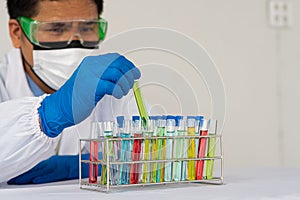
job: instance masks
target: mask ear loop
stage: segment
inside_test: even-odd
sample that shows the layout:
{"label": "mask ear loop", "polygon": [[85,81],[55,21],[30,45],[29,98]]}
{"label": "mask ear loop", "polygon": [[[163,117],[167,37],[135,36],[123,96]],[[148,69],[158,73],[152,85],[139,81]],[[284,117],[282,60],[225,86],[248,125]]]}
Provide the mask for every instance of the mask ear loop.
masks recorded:
{"label": "mask ear loop", "polygon": [[30,68],[29,69],[41,83],[45,85],[50,91],[48,91],[52,93],[56,91],[57,90],[55,90],[47,84],[37,75],[33,69],[33,66],[30,64],[29,63],[25,57],[23,53],[22,48],[20,48],[22,61],[25,72],[26,70],[25,68],[27,64],[28,67],[26,68]]}

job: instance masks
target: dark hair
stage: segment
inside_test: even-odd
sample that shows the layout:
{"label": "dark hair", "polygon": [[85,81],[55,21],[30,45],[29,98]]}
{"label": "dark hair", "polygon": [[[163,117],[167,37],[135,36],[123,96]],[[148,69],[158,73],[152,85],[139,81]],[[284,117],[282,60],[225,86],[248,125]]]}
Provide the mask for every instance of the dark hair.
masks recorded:
{"label": "dark hair", "polygon": [[[20,16],[29,17],[29,18],[38,15],[39,9],[38,10],[38,5],[41,0],[7,0],[7,5],[8,13],[10,17],[10,19],[15,19]],[[98,15],[100,15],[102,13],[103,9],[103,0],[94,0],[97,6],[98,11]]]}

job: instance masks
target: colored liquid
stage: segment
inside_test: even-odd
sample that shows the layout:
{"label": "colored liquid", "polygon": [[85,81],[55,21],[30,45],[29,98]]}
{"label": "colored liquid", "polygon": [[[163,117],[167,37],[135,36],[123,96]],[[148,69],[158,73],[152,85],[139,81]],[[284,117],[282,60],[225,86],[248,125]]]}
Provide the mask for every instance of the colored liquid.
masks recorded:
{"label": "colored liquid", "polygon": [[[97,183],[98,171],[98,165],[96,164],[89,164],[89,183]],[[91,141],[90,146],[90,161],[98,161],[98,142],[94,141]]]}
{"label": "colored liquid", "polygon": [[[122,140],[120,156],[120,161],[131,161],[131,140]],[[120,173],[119,184],[129,184],[130,182],[130,165],[128,164],[121,164],[120,167]],[[130,134],[126,133],[121,133],[120,136],[122,138],[130,138]]]}
{"label": "colored liquid", "polygon": [[[157,139],[157,159],[159,160],[163,160],[165,159],[165,155],[166,141],[165,139]],[[156,178],[156,182],[163,182],[164,178],[164,163],[162,162],[158,162],[157,165],[157,171]],[[158,127],[157,134],[157,136],[164,136],[165,132],[165,127]]]}
{"label": "colored liquid", "polygon": [[[151,165],[151,175],[150,182],[152,183],[156,183],[157,172],[157,168],[158,164],[157,162],[153,162]],[[152,140],[151,158],[154,160],[156,160],[158,157],[157,144],[157,140]]]}
{"label": "colored liquid", "polygon": [[[142,143],[142,139],[135,139],[133,145],[132,160],[134,161],[138,161],[140,160],[140,156]],[[139,163],[136,163],[132,164],[130,179],[130,183],[133,184],[138,184],[139,177],[139,173],[140,169],[139,170],[140,165]],[[134,137],[142,137],[142,134],[134,134]]]}
{"label": "colored liquid", "polygon": [[[204,164],[204,160],[197,160],[196,163],[196,179],[198,180],[202,180],[203,178],[203,172]],[[200,138],[199,141],[198,155],[196,156],[199,158],[203,158],[205,157],[206,143],[206,138]],[[207,130],[203,131],[201,129],[200,135],[202,136],[206,136],[207,134]]]}
{"label": "colored liquid", "polygon": [[[193,161],[188,161],[188,166],[187,173],[188,171],[187,179],[190,180],[195,180],[195,161],[191,160]],[[195,149],[195,139],[188,139],[188,158],[196,158]],[[195,128],[193,127],[188,127],[187,131],[189,136],[194,136],[195,134]]]}
{"label": "colored liquid", "polygon": [[[151,163],[147,163],[143,164],[143,170],[142,183],[148,183],[150,182],[151,170]],[[144,157],[144,160],[151,160],[151,146],[152,142],[151,139],[145,139],[144,144],[144,149],[143,153]],[[149,137],[153,136],[153,132],[145,132],[144,135],[145,137]]]}
{"label": "colored liquid", "polygon": [[[165,157],[166,161],[167,160],[173,159],[173,139],[166,139]],[[165,163],[164,174],[164,181],[168,181],[166,182],[172,181],[172,162],[167,162]],[[166,136],[174,136],[175,132],[176,131],[167,131],[166,134]]]}
{"label": "colored liquid", "polygon": [[[106,162],[107,158],[107,154],[109,155],[109,159],[110,161],[114,161],[115,160],[114,157],[115,157],[114,146],[113,141],[108,141],[108,150],[106,147],[106,142],[104,142],[102,143],[103,155],[103,161]],[[107,166],[105,163],[102,167],[101,180],[101,184],[103,185],[107,184]],[[111,166],[109,175],[110,177],[110,181],[113,180],[112,183],[113,184],[115,184],[115,180],[114,176],[117,175],[113,173],[118,170],[114,170],[114,166]],[[104,137],[108,138],[112,138],[113,136],[109,134],[108,134]]]}
{"label": "colored liquid", "polygon": [[[209,138],[208,141],[208,150],[207,157],[209,158],[213,158],[215,156],[215,152],[216,138]],[[207,160],[206,163],[206,179],[212,179],[213,177],[214,160],[213,159],[211,160]]]}
{"label": "colored liquid", "polygon": [[[183,142],[185,141],[182,139],[175,139],[174,144],[174,158],[176,158],[178,159],[183,157],[183,152],[182,152],[184,149]],[[175,181],[179,181],[181,180],[182,166],[182,162],[180,161],[176,161],[174,162],[173,163],[173,180]],[[178,136],[182,136],[186,134],[186,131],[182,130],[177,130],[177,134]]]}
{"label": "colored liquid", "polygon": [[135,81],[133,86],[133,90],[135,98],[139,112],[142,122],[143,127],[146,127],[147,123],[149,120],[149,116],[148,116],[146,107],[143,100],[142,95],[140,91],[139,86],[137,81]]}
{"label": "colored liquid", "polygon": [[[188,165],[187,161],[182,161],[182,169],[181,180],[187,180],[187,175],[188,167],[187,163]],[[189,156],[187,155],[189,146],[188,145],[188,139],[183,139],[183,148],[182,152],[183,150],[182,158],[186,158]],[[187,132],[185,131],[182,133],[185,135],[187,135]]]}

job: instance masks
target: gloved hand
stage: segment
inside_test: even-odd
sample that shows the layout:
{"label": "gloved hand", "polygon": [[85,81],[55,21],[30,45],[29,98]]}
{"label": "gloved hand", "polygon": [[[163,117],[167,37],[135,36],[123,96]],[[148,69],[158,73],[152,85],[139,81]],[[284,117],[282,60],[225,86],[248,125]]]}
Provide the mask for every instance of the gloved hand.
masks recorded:
{"label": "gloved hand", "polygon": [[[79,179],[79,155],[73,155],[71,156],[53,156],[48,159],[41,162],[34,167],[30,170],[8,181],[8,184],[37,184],[46,183],[65,180],[75,179]],[[82,178],[88,177],[89,164],[82,163]],[[82,155],[82,159],[89,159],[89,154]],[[98,173],[101,174],[101,165],[98,165],[99,168]]]}
{"label": "gloved hand", "polygon": [[88,117],[99,100],[106,94],[111,95],[117,98],[121,98],[128,93],[133,86],[135,80],[140,78],[140,71],[128,60],[124,57],[115,53],[96,56],[89,56],[84,59],[68,81],[57,91],[44,99],[38,111],[42,128],[45,134],[50,137],[55,137],[61,133],[63,129],[83,121],[87,117]]}

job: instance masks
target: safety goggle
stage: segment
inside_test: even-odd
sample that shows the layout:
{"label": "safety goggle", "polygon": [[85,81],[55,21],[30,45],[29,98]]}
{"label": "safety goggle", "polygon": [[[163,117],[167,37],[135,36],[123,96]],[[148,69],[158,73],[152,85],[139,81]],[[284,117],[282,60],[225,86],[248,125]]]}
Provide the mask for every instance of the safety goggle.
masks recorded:
{"label": "safety goggle", "polygon": [[106,34],[107,28],[107,22],[105,19],[101,18],[94,20],[88,20],[80,19],[64,21],[57,21],[47,22],[34,20],[26,17],[21,16],[17,18],[18,21],[27,38],[29,39],[31,43],[43,48],[64,48],[68,46],[76,36],[80,42],[83,47],[92,48],[98,48],[99,42],[104,40]]}

